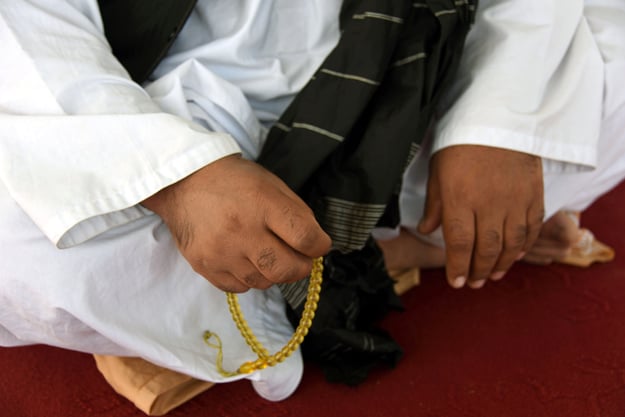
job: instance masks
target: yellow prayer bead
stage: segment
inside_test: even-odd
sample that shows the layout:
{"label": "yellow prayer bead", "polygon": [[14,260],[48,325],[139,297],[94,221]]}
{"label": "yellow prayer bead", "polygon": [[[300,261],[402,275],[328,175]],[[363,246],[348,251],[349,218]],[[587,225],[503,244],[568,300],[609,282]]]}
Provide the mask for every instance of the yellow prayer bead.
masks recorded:
{"label": "yellow prayer bead", "polygon": [[248,374],[254,372],[256,369],[254,363],[250,362],[246,362],[239,367],[238,372],[240,372],[242,374]]}
{"label": "yellow prayer bead", "polygon": [[309,280],[308,292],[301,319],[293,335],[284,347],[272,356],[255,336],[243,316],[236,294],[227,293],[228,307],[234,322],[248,345],[258,357],[256,361],[243,363],[235,373],[225,371],[221,366],[221,342],[216,345],[209,344],[209,340],[214,334],[206,331],[203,338],[207,344],[218,349],[218,371],[225,376],[230,376],[238,374],[247,374],[282,362],[296,350],[308,333],[312,323],[319,298],[323,273],[323,258],[315,258],[313,262],[313,266]]}

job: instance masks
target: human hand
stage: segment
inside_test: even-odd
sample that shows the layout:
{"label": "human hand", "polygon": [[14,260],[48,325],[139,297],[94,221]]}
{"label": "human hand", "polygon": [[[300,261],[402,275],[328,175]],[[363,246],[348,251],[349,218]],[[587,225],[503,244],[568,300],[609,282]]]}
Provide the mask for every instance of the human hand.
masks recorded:
{"label": "human hand", "polygon": [[489,278],[493,280],[501,279],[513,263],[524,256],[538,236],[541,228],[544,210],[542,164],[539,157],[523,153],[498,148],[473,145],[460,145],[446,148],[436,153],[431,161],[426,205],[424,215],[418,227],[419,233],[428,234],[441,225],[446,246],[446,273],[448,281],[454,288],[460,288],[466,283],[473,288],[481,288]]}
{"label": "human hand", "polygon": [[307,277],[312,267],[312,258],[324,255],[330,250],[331,238],[322,230],[308,206],[277,177],[257,164],[235,155],[215,161],[184,179],[166,188],[144,201],[143,205],[161,216],[171,231],[180,251],[196,272],[222,290],[232,292],[243,292],[251,288],[265,289],[276,283],[291,282]]}

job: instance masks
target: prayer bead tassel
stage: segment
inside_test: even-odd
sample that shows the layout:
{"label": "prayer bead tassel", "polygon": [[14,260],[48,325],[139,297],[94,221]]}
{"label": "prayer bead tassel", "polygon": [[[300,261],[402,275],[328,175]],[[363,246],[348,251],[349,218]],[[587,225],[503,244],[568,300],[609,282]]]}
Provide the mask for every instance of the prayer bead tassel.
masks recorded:
{"label": "prayer bead tassel", "polygon": [[[243,363],[235,372],[225,371],[222,366],[223,354],[221,342],[218,336],[211,332],[205,332],[204,339],[208,346],[218,349],[217,366],[219,373],[223,376],[227,377],[251,373],[282,362],[294,352],[304,340],[312,324],[319,299],[323,274],[323,257],[313,259],[313,267],[310,275],[307,296],[300,322],[288,343],[272,356],[258,340],[253,333],[243,315],[236,294],[232,293],[226,293],[229,310],[236,325],[247,344],[258,357],[256,361]],[[210,342],[211,337],[216,337],[217,344]]]}

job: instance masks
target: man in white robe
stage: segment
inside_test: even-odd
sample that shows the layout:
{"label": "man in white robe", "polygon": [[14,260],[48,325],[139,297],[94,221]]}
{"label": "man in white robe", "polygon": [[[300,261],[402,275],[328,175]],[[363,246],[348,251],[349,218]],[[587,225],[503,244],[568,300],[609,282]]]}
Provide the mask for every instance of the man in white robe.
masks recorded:
{"label": "man in white robe", "polygon": [[[144,87],[133,83],[108,49],[95,0],[0,2],[0,42],[3,46],[0,86],[0,345],[9,346],[42,343],[93,353],[135,356],[204,380],[225,381],[215,368],[215,354],[201,340],[205,328],[218,333],[224,342],[224,367],[231,369],[253,357],[230,318],[221,288],[242,291],[241,306],[259,340],[273,352],[286,342],[292,330],[285,317],[281,293],[270,283],[303,277],[312,257],[322,255],[330,243],[301,202],[265,171],[235,155],[255,159],[267,130],[337,42],[340,1],[200,1],[170,52]],[[441,218],[447,244],[447,267],[450,283],[479,282],[499,277],[533,242],[544,214],[548,217],[560,210],[581,210],[620,181],[625,171],[625,85],[618,77],[625,69],[625,7],[620,0],[586,1],[579,0],[483,1],[458,77],[433,137],[406,172],[401,201],[402,227],[414,231],[424,212],[423,235],[435,231]],[[283,399],[295,390],[302,374],[301,357],[297,353],[284,364],[248,376],[261,396],[275,400]],[[506,220],[513,212],[527,232],[522,243],[506,245]],[[258,250],[275,245],[282,261],[273,273],[263,273]],[[517,193],[524,207],[498,194],[521,180],[530,184]],[[481,235],[493,236],[499,234],[497,250],[484,257]],[[192,212],[195,224],[176,227],[180,208]],[[433,161],[428,209],[424,211],[428,164]],[[207,193],[191,193],[205,186],[220,193],[216,205]],[[290,214],[296,227],[284,231],[281,219]],[[203,240],[201,246],[187,244],[189,231]],[[479,157],[498,162],[484,173]],[[271,235],[280,238],[267,244],[257,244]],[[456,189],[471,185],[471,192],[457,193]],[[472,161],[457,160],[464,155],[475,155]]]}

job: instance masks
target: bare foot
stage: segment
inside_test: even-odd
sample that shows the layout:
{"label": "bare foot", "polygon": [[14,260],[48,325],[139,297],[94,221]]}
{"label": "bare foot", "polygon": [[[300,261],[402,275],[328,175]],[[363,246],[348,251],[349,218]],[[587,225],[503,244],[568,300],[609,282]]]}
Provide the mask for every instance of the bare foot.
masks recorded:
{"label": "bare foot", "polygon": [[579,224],[579,213],[562,212],[557,213],[544,224],[538,239],[535,244],[523,259],[528,262],[543,265],[555,262],[582,267],[587,267],[596,262],[608,262],[614,259],[615,254],[612,248],[596,239],[588,229],[581,228]]}
{"label": "bare foot", "polygon": [[386,267],[388,271],[403,271],[416,268],[421,269],[443,267],[445,264],[445,253],[443,248],[437,247],[424,242],[411,233],[404,229],[401,229],[399,236],[393,239],[377,241],[378,246],[382,249]]}
{"label": "bare foot", "polygon": [[543,225],[538,238],[532,247],[525,256],[523,260],[530,263],[542,265],[547,265],[565,259],[571,252],[573,248],[580,240],[583,236],[583,232],[579,225],[579,214],[570,212],[559,211],[546,221]]}

